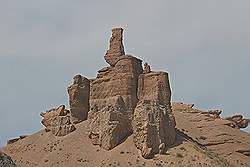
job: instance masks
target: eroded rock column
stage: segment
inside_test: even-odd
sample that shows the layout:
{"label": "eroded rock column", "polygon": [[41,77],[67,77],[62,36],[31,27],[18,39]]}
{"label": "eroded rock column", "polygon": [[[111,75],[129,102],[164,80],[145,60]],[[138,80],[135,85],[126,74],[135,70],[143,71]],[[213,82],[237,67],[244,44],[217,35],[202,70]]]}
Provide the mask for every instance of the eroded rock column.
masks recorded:
{"label": "eroded rock column", "polygon": [[132,133],[131,123],[131,119],[133,114],[134,109],[138,101],[137,94],[138,76],[143,72],[142,65],[142,60],[130,55],[125,55],[122,42],[122,28],[116,28],[112,30],[112,36],[110,40],[110,47],[105,56],[105,60],[110,66],[102,69],[98,71],[97,77],[91,82],[90,101],[90,110],[88,118],[89,124],[89,137],[92,141],[93,144],[99,145],[104,149],[108,150],[113,148],[119,144],[127,137]]}
{"label": "eroded rock column", "polygon": [[123,43],[123,29],[121,28],[113,28],[112,31],[112,37],[110,39],[109,48],[106,53],[104,57],[107,63],[113,66],[115,65],[120,56],[125,55]]}
{"label": "eroded rock column", "polygon": [[141,150],[142,156],[145,158],[152,158],[156,153],[164,154],[169,146],[175,142],[176,131],[175,130],[175,125],[176,125],[174,117],[172,113],[170,99],[171,101],[171,93],[168,76],[167,72],[149,72],[147,69],[147,73],[139,75],[138,88],[138,93],[139,101],[135,109],[134,114],[134,118],[132,123],[133,129],[134,138],[134,142],[137,148]]}
{"label": "eroded rock column", "polygon": [[73,84],[68,87],[69,100],[70,110],[72,121],[74,123],[78,123],[82,121],[87,119],[89,108],[89,104],[90,86],[90,81],[86,78],[80,75],[76,75],[73,79]]}

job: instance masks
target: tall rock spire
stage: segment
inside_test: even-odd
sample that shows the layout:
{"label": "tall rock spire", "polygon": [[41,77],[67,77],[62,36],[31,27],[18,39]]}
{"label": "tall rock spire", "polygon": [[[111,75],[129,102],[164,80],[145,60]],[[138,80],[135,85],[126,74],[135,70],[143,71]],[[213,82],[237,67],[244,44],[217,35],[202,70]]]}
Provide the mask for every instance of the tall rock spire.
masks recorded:
{"label": "tall rock spire", "polygon": [[121,28],[113,28],[112,31],[112,35],[110,39],[109,48],[106,53],[104,57],[107,63],[113,66],[115,65],[120,56],[125,55],[123,43],[123,29]]}

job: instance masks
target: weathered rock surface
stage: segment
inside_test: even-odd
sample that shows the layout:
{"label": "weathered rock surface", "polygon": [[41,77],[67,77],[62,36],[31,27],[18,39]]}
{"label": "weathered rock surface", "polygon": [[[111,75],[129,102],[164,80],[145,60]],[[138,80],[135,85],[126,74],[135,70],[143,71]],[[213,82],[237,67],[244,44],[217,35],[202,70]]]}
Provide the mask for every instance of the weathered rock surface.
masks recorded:
{"label": "weathered rock surface", "polygon": [[121,28],[113,28],[112,31],[112,35],[110,39],[109,48],[106,53],[104,57],[107,63],[111,65],[111,66],[115,66],[120,57],[120,56],[125,55],[123,43],[123,29]]}
{"label": "weathered rock surface", "polygon": [[171,106],[170,102],[171,98],[171,91],[168,76],[169,75],[165,72],[151,72],[149,73],[140,75],[139,77],[138,84],[138,98],[141,100],[152,100],[156,101],[160,104],[168,105]]}
{"label": "weathered rock surface", "polygon": [[89,105],[90,85],[90,81],[86,78],[80,75],[76,75],[73,79],[73,84],[68,87],[69,100],[70,110],[72,121],[74,123],[78,123],[82,121],[87,119],[89,108],[90,108]]}
{"label": "weathered rock surface", "polygon": [[142,73],[142,69],[141,60],[129,55],[124,55],[126,56],[121,56],[117,62],[114,67],[106,68],[100,70],[95,80],[91,82],[90,101],[90,106],[93,107],[93,106],[97,107],[97,110],[100,110],[106,106],[111,105],[115,100],[116,96],[122,96],[125,104],[126,109],[132,111],[135,107],[138,101],[137,96],[137,90],[138,76]]}
{"label": "weathered rock surface", "polygon": [[52,122],[52,126],[51,129],[52,133],[56,136],[64,136],[72,132],[76,129],[74,125],[74,124],[71,123],[71,120],[70,115],[67,115],[63,116],[59,116],[55,118]]}
{"label": "weathered rock surface", "polygon": [[46,132],[47,131],[50,131],[52,126],[53,120],[60,116],[61,115],[67,115],[69,112],[69,110],[66,110],[64,105],[60,105],[59,107],[55,108],[53,108],[45,112],[43,112],[40,114],[43,118],[41,122],[45,127]]}
{"label": "weathered rock surface", "polygon": [[[187,105],[179,103],[173,103],[173,111],[176,121],[177,126],[176,126],[178,130],[184,133],[190,137],[196,142],[204,146],[210,150],[216,153],[227,160],[231,164],[228,166],[233,166],[237,167],[239,166],[246,167],[250,167],[250,158],[248,153],[250,146],[250,134],[246,132],[241,131],[240,129],[228,127],[233,123],[231,120],[215,117],[213,117],[209,114],[203,114],[206,112],[196,109],[188,108]],[[241,120],[242,116],[235,116],[234,119],[237,120]]]}
{"label": "weathered rock surface", "polygon": [[52,131],[52,133],[56,136],[64,136],[75,130],[75,126],[72,124],[71,120],[71,116],[69,110],[66,110],[64,105],[62,105],[56,108],[53,108],[47,111],[48,112],[41,113],[41,115],[43,118],[42,123],[45,127],[45,130],[48,131]]}
{"label": "weathered rock surface", "polygon": [[244,119],[242,115],[235,115],[230,117],[224,118],[227,120],[231,121],[230,125],[229,123],[228,125],[234,128],[239,128],[237,129],[242,128],[246,128],[248,125],[250,121],[250,119]]}
{"label": "weathered rock surface", "polygon": [[138,104],[135,110],[134,115],[133,124],[134,142],[137,148],[141,150],[143,158],[153,158],[154,154],[161,153],[159,154],[164,154],[169,146],[175,142],[175,137],[176,133],[175,128],[175,121],[171,114],[171,109],[161,105],[154,101],[148,101],[144,100]]}
{"label": "weathered rock surface", "polygon": [[17,167],[15,163],[13,161],[10,156],[7,155],[0,151],[0,167]]}
{"label": "weathered rock surface", "polygon": [[169,146],[175,142],[176,133],[175,128],[175,120],[172,114],[170,99],[171,101],[171,92],[167,73],[163,72],[150,72],[152,73],[141,74],[139,77],[138,92],[139,102],[136,107],[134,113],[134,117],[132,125],[133,129],[134,138],[134,142],[137,148],[141,150],[142,156],[145,158],[152,158],[156,153],[164,154]]}
{"label": "weathered rock surface", "polygon": [[130,118],[131,114],[130,112],[126,112],[125,104],[121,96],[117,96],[114,105],[111,106],[107,106],[98,111],[95,108],[89,112],[89,137],[92,141],[92,144],[96,145],[100,145],[103,149],[109,150],[113,148],[119,144],[126,138],[131,134]]}

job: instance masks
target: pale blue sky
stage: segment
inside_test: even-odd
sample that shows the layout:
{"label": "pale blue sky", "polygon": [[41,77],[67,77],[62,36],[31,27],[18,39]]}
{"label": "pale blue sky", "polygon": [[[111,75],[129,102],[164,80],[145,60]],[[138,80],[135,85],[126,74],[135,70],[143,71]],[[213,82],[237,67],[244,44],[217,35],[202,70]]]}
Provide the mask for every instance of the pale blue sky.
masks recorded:
{"label": "pale blue sky", "polygon": [[250,118],[249,108],[250,62],[250,0],[244,0],[178,0],[174,1],[166,0],[129,0],[123,1],[115,0],[111,1],[63,0],[0,0],[0,73],[1,77],[0,88],[0,102],[1,106],[0,115],[0,145],[5,144],[7,139],[20,135],[32,133],[42,128],[40,123],[41,119],[39,113],[49,108],[63,104],[68,105],[66,89],[74,75],[79,73],[90,78],[95,77],[96,71],[107,65],[103,58],[108,45],[111,27],[120,26],[124,28],[124,39],[126,53],[132,54],[142,59],[150,64],[153,70],[160,70],[169,71],[173,95],[173,100],[194,103],[201,109],[219,108],[224,110],[223,116],[227,116],[240,113]]}

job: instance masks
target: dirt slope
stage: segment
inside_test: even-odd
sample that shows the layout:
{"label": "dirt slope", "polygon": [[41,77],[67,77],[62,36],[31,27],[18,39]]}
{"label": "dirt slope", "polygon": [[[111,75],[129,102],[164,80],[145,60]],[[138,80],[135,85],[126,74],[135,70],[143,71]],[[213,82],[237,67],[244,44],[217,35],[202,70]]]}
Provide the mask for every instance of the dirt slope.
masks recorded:
{"label": "dirt slope", "polygon": [[178,129],[190,137],[197,142],[206,147],[210,150],[218,154],[222,157],[226,159],[230,164],[232,166],[250,167],[250,134],[239,129],[231,128],[233,127],[228,126],[229,122],[221,118],[213,118],[213,116],[206,113],[197,109],[193,109],[188,105],[177,103],[173,103],[173,112],[176,119],[177,125],[177,129]]}
{"label": "dirt slope", "polygon": [[50,132],[40,131],[30,136],[15,143],[11,144],[4,148],[4,152],[8,153],[15,161],[18,167],[63,167],[78,167],[82,166],[91,167],[114,166],[118,166],[122,167],[129,166],[140,167],[138,166],[149,167],[174,166],[208,166],[212,167],[219,166],[227,166],[226,162],[222,159],[219,158],[214,154],[203,149],[198,145],[187,137],[182,132],[178,132],[176,144],[169,149],[166,155],[156,155],[152,160],[146,160],[141,157],[138,149],[134,145],[132,136],[128,137],[123,143],[119,145],[111,151],[106,151],[97,146],[93,146],[87,134],[86,129],[88,122],[84,121],[83,123],[78,124],[77,130],[66,136],[62,137],[56,137]]}

